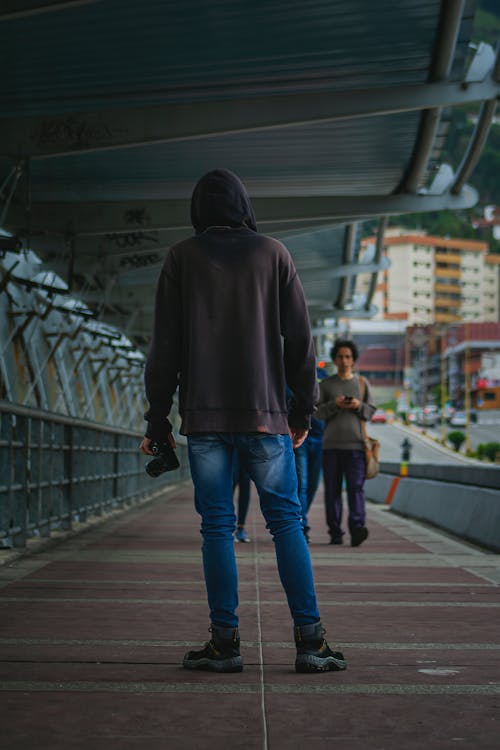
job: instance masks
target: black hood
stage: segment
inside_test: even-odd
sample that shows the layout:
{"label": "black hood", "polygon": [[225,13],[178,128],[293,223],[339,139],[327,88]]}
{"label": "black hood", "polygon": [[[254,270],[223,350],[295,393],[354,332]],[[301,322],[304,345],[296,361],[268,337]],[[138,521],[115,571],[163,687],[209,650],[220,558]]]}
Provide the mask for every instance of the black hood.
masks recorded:
{"label": "black hood", "polygon": [[216,169],[205,174],[198,182],[194,189],[191,202],[191,221],[196,233],[200,233],[212,226],[223,226],[240,227],[244,225],[257,232],[255,217],[252,206],[245,187],[240,179],[233,173],[224,169]]}

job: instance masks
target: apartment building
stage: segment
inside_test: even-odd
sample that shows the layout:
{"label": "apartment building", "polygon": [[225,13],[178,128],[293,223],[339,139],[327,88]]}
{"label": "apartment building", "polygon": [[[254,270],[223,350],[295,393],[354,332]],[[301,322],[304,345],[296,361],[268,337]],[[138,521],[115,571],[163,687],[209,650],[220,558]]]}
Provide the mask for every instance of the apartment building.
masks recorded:
{"label": "apartment building", "polygon": [[[375,319],[406,320],[408,325],[428,325],[438,323],[446,324],[463,321],[499,321],[500,256],[489,254],[487,242],[431,236],[422,231],[412,233],[400,228],[392,228],[386,231],[384,242],[384,251],[391,263],[390,268],[381,273],[373,301],[378,309]],[[370,237],[362,240],[362,252],[369,253],[376,238]],[[359,277],[359,292],[367,291],[368,278]]]}

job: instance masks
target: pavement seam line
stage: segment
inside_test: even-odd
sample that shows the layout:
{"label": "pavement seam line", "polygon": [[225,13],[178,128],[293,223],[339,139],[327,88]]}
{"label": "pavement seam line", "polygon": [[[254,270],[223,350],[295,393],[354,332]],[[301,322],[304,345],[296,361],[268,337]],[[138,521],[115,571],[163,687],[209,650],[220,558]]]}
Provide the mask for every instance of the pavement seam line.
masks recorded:
{"label": "pavement seam line", "polygon": [[255,515],[254,509],[252,521],[252,533],[254,541],[253,556],[254,561],[256,600],[257,610],[257,630],[259,658],[260,680],[261,709],[263,732],[263,750],[268,750],[268,744],[267,723],[265,699],[264,668],[263,658],[262,635],[261,606],[260,596],[259,573],[258,543],[257,539]]}
{"label": "pavement seam line", "polygon": [[[108,648],[112,646],[121,647],[128,647],[132,646],[149,648],[196,647],[204,645],[202,641],[118,639],[77,639],[0,637],[0,647],[4,645],[13,646],[17,645],[38,646],[100,646]],[[411,642],[342,642],[345,648],[376,650],[459,650],[493,651],[500,650],[500,643],[492,642],[477,643]],[[241,644],[246,647],[257,647],[264,645],[275,648],[292,648],[295,644],[291,641],[248,641],[242,640]]]}
{"label": "pavement seam line", "polygon": [[[125,604],[166,605],[192,605],[197,606],[202,603],[204,599],[150,599],[126,598],[96,597],[14,597],[0,596],[0,602],[15,603],[40,603],[44,602],[51,603],[73,603],[78,602],[82,603]],[[445,608],[500,608],[500,602],[415,601],[393,600],[388,601],[380,600],[329,601],[324,599],[322,606],[351,607],[388,607],[397,608],[401,607],[418,608],[440,607]],[[273,600],[261,600],[258,596],[255,600],[246,599],[240,600],[238,604],[253,605],[251,606],[287,604]]]}
{"label": "pavement seam line", "polygon": [[[254,694],[260,691],[260,687],[252,684],[238,683],[227,684],[214,682],[208,683],[123,682],[109,681],[96,682],[88,681],[14,681],[2,680],[0,684],[0,692],[85,692],[144,693],[215,693]],[[487,685],[479,684],[449,684],[434,685],[416,683],[394,684],[369,683],[363,684],[303,684],[265,684],[266,689],[275,694],[293,694],[316,695],[320,694],[383,695],[479,695],[487,696],[500,695],[500,682]]]}

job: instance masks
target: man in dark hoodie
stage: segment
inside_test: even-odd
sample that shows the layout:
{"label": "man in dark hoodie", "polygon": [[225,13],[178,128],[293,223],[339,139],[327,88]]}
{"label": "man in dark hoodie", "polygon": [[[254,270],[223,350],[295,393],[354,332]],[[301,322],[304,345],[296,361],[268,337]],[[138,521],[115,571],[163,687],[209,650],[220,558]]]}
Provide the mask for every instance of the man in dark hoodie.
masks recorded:
{"label": "man in dark hoodie", "polygon": [[[302,527],[293,450],[305,440],[317,395],[314,353],[303,290],[288,251],[280,242],[258,233],[253,210],[245,188],[237,176],[226,170],[213,170],[200,179],[193,192],[190,214],[196,235],[170,247],[158,282],[153,336],[145,373],[146,393],[150,407],[144,416],[149,424],[140,450],[151,454],[151,440],[168,441],[175,446],[168,417],[174,393],[179,385],[179,409],[182,420],[181,433],[187,435],[190,467],[195,490],[195,507],[201,518],[203,564],[209,605],[212,637],[202,650],[187,652],[183,667],[224,672],[242,671],[238,622],[238,580],[233,538],[235,523],[232,475],[233,452],[236,448],[259,493],[261,508],[274,541],[280,577],[285,590],[295,627],[297,672],[339,670],[347,667],[341,653],[332,651],[324,639],[316,599],[310,558]],[[284,383],[288,383],[294,395],[288,411]]]}

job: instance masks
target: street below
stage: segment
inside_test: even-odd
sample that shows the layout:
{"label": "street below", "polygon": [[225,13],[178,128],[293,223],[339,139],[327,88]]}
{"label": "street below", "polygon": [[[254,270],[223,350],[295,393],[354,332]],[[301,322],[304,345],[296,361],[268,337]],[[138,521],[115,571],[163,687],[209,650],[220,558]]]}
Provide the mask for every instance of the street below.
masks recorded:
{"label": "street below", "polygon": [[[467,458],[461,453],[456,453],[450,448],[444,447],[437,442],[441,436],[441,430],[438,425],[434,428],[406,427],[396,423],[388,424],[368,424],[368,431],[371,437],[377,438],[381,443],[380,460],[388,462],[397,462],[401,460],[401,444],[406,436],[408,437],[412,445],[410,462],[415,463],[427,463],[447,465],[459,465],[470,464],[485,465],[482,461]],[[500,441],[500,414],[496,412],[496,421],[485,424],[481,421],[477,424],[471,424],[469,428],[471,448],[475,449],[479,443]],[[446,435],[456,429],[446,424]]]}

